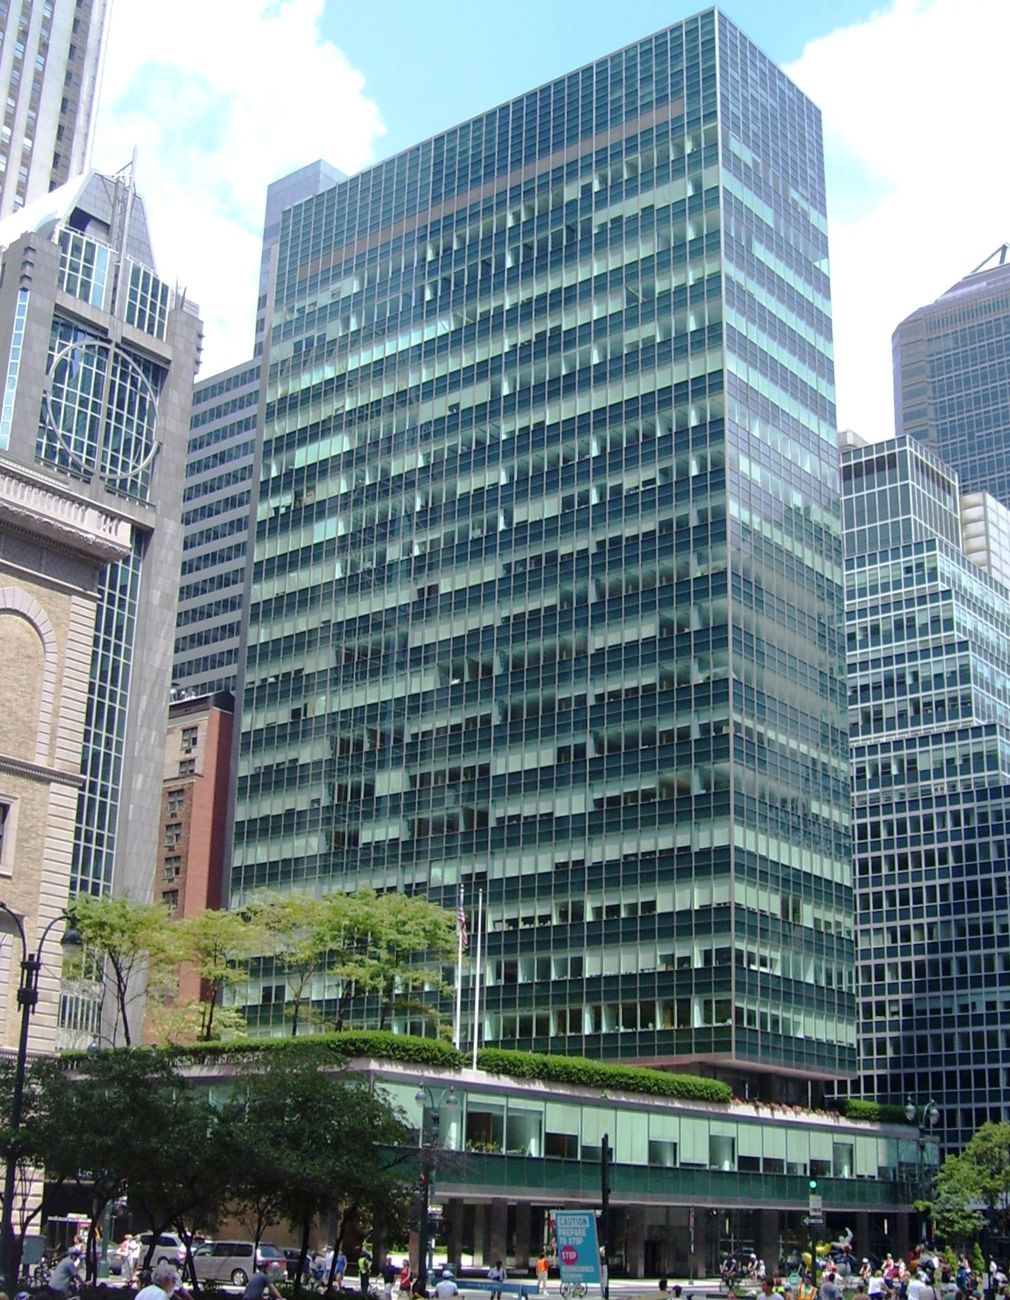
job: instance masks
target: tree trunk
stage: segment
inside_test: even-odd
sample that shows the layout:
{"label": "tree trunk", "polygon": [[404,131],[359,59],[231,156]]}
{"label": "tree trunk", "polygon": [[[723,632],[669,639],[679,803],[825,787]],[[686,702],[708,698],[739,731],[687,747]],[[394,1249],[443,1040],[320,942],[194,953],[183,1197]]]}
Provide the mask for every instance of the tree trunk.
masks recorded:
{"label": "tree trunk", "polygon": [[[301,1255],[303,1260],[307,1256],[308,1252],[311,1219],[311,1215],[307,1214],[303,1220],[301,1244]],[[298,1274],[295,1280],[294,1295],[294,1300],[300,1300],[302,1292],[302,1271],[300,1268]]]}

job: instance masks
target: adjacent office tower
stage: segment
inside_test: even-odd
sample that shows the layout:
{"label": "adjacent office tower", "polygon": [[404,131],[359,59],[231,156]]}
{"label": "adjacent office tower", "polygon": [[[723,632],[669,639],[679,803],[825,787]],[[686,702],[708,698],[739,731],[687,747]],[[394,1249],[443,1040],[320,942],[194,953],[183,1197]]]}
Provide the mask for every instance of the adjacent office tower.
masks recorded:
{"label": "adjacent office tower", "polygon": [[[201,328],[194,307],[157,277],[142,203],[128,176],[108,177],[91,172],[8,217],[0,226],[0,340],[5,378],[0,416],[0,455],[73,489],[82,499],[128,522],[128,554],[103,570],[99,579],[80,767],[83,779],[77,800],[70,890],[149,897],[161,798],[165,711],[168,697],[181,543],[180,517],[185,447]],[[69,1029],[91,1034],[98,1009],[85,993],[80,1000],[65,997],[64,1022]]]}
{"label": "adjacent office tower", "polygon": [[1009,1120],[1010,1032],[1006,1027],[1010,995],[1010,884],[1007,873],[1010,802],[1010,511],[983,493],[960,496],[957,475],[913,437],[867,445],[849,434],[843,455],[849,680],[860,980],[861,1093],[867,1096],[921,1107],[932,1098],[940,1110],[939,1127],[945,1147],[958,1150],[985,1120]]}
{"label": "adjacent office tower", "polygon": [[1010,267],[1007,244],[933,303],[914,312],[895,329],[892,342],[897,433],[906,433],[926,443],[957,473],[964,491],[987,491],[1010,506]]}
{"label": "adjacent office tower", "polygon": [[186,462],[182,520],[184,536],[173,679],[177,694],[192,696],[234,689],[240,654],[246,598],[247,546],[254,485],[258,460],[257,427],[260,392],[260,357],[271,290],[270,267],[277,245],[280,217],[284,208],[327,189],[344,176],[321,159],[272,183],[267,190],[253,358],[198,382],[194,388],[192,420]]}
{"label": "adjacent office tower", "polygon": [[[840,524],[820,119],[815,107],[730,22],[709,10],[442,133],[284,213],[265,356],[265,419],[241,741],[232,903],[263,886],[326,892],[363,886],[424,892],[454,908],[461,889],[474,928],[480,891],[489,925],[482,1042],[754,1073],[752,1088],[806,1096],[809,1081],[853,1070],[855,1038]],[[249,1017],[266,1032],[282,1032],[283,978],[264,967],[262,1003]],[[321,976],[312,996],[324,1018],[336,992]],[[422,1030],[423,1018],[403,1010],[397,1025]]]}
{"label": "adjacent office tower", "polygon": [[6,88],[0,137],[0,219],[48,191],[56,188],[87,166],[92,125],[98,90],[107,0],[0,0],[0,88]]}

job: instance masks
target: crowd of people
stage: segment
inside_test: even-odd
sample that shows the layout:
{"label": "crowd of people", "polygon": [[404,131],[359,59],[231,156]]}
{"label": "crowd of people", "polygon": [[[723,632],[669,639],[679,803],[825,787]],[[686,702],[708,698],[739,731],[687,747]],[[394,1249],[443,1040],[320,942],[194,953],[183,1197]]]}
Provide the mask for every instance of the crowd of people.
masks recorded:
{"label": "crowd of people", "polygon": [[990,1259],[987,1269],[980,1274],[964,1253],[955,1264],[931,1247],[918,1247],[907,1259],[888,1253],[880,1263],[866,1258],[860,1260],[844,1255],[820,1261],[818,1273],[810,1269],[810,1255],[805,1255],[798,1268],[788,1278],[784,1267],[771,1276],[763,1260],[752,1254],[746,1261],[728,1260],[723,1266],[722,1281],[730,1296],[757,1291],[760,1296],[776,1296],[783,1300],[844,1300],[883,1300],[938,1300],[954,1286],[954,1300],[996,1300],[1007,1295],[1007,1276],[994,1259]]}

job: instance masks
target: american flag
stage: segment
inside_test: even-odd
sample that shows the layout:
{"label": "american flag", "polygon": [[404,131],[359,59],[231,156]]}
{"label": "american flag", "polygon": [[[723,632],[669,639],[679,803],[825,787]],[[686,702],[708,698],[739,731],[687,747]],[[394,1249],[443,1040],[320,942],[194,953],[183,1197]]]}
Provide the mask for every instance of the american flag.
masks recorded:
{"label": "american flag", "polygon": [[461,894],[457,913],[458,931],[460,938],[462,947],[468,950],[469,940],[467,922],[462,900],[462,894]]}

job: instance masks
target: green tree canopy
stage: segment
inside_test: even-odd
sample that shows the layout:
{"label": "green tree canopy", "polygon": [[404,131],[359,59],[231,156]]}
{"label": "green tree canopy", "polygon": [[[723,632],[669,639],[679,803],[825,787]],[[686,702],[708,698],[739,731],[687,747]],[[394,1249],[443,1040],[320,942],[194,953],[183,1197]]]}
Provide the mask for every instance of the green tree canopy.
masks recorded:
{"label": "green tree canopy", "polygon": [[938,1233],[946,1239],[963,1246],[979,1233],[986,1222],[994,1235],[1004,1240],[1010,1235],[1010,1124],[989,1122],[976,1132],[960,1155],[946,1157],[935,1179],[933,1212]]}
{"label": "green tree canopy", "polygon": [[125,897],[97,896],[84,893],[77,896],[71,906],[77,929],[85,945],[84,964],[97,958],[97,973],[113,996],[116,1013],[113,1037],[117,1039],[120,1029],[127,1046],[133,1042],[129,1014],[132,1003],[157,990],[174,979],[181,957],[178,932],[169,922],[169,913],[163,905],[140,903]]}

